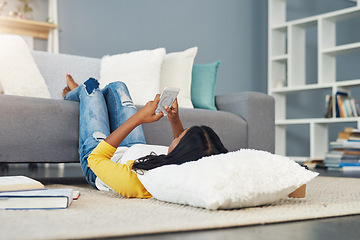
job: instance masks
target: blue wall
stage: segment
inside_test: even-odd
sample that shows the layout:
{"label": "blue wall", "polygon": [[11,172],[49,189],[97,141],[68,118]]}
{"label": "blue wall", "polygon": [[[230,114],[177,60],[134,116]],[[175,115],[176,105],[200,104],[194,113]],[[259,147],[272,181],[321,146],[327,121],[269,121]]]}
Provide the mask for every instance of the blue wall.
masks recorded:
{"label": "blue wall", "polygon": [[93,57],[100,57],[104,55],[121,53],[144,49],[152,49],[164,46],[168,52],[181,51],[194,46],[200,47],[194,63],[208,63],[221,59],[216,88],[217,94],[241,91],[254,91],[267,92],[267,1],[261,0],[108,0],[104,1],[96,0],[62,0],[58,2],[60,34],[60,52]]}

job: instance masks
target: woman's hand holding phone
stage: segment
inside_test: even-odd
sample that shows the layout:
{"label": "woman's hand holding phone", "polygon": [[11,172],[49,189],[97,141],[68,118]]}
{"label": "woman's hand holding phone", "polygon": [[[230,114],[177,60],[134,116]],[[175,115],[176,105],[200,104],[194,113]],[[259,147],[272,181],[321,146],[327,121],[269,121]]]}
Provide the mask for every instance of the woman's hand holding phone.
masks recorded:
{"label": "woman's hand holding phone", "polygon": [[171,122],[177,118],[179,118],[178,109],[178,103],[176,98],[175,100],[172,105],[173,106],[166,106],[164,107],[167,113],[167,119],[168,117],[169,122]]}
{"label": "woman's hand holding phone", "polygon": [[158,94],[154,97],[156,98],[152,101],[146,102],[148,103],[135,114],[133,115],[135,119],[139,122],[139,124],[145,123],[149,123],[157,121],[163,117],[165,115],[161,112],[160,111],[157,115],[155,112],[156,107],[157,108],[160,98],[160,94]]}
{"label": "woman's hand holding phone", "polygon": [[184,129],[181,121],[180,118],[178,110],[178,103],[176,98],[171,107],[166,106],[165,109],[167,113],[167,116],[168,120],[171,124],[174,137],[175,138],[179,136],[182,132]]}

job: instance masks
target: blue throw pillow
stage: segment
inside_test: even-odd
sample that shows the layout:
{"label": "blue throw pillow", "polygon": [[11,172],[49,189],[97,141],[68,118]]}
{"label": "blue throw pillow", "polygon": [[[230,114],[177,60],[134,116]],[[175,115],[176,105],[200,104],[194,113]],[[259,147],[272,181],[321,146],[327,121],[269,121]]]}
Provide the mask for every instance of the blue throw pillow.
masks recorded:
{"label": "blue throw pillow", "polygon": [[215,85],[217,77],[217,71],[221,61],[219,60],[215,62],[210,64],[194,64],[193,67],[192,73],[191,94],[191,98],[194,108],[200,108],[213,110],[217,110],[215,106],[215,95],[214,93],[215,89]]}

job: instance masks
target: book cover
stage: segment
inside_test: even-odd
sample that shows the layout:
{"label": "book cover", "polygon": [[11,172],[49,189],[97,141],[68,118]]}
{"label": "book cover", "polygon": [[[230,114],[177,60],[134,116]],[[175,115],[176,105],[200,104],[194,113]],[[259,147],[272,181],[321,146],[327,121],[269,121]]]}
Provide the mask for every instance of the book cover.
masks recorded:
{"label": "book cover", "polygon": [[360,140],[360,133],[356,132],[350,132],[342,131],[338,133],[338,139],[356,140]]}
{"label": "book cover", "polygon": [[327,118],[332,118],[333,116],[333,99],[332,95],[328,94],[327,93],[325,101],[326,103],[326,112],[324,117]]}
{"label": "book cover", "polygon": [[355,133],[360,133],[360,129],[355,128],[351,127],[345,127],[344,131],[346,132]]}
{"label": "book cover", "polygon": [[73,191],[73,200],[75,200],[79,199],[80,196],[80,192],[78,191]]}
{"label": "book cover", "polygon": [[340,114],[336,116],[339,117],[346,117],[346,113],[347,115],[343,101],[344,98],[340,95],[337,95],[337,113],[338,113]]}
{"label": "book cover", "polygon": [[341,170],[341,171],[345,172],[360,171],[360,166],[344,166],[340,168]]}
{"label": "book cover", "polygon": [[348,97],[348,93],[339,91],[335,94],[336,104],[336,117],[345,117],[346,115],[345,109],[343,103],[343,98]]}
{"label": "book cover", "polygon": [[54,189],[32,190],[23,191],[3,192],[0,193],[0,209],[12,210],[39,209],[63,209],[68,208],[73,200],[73,190],[64,188],[65,189]]}
{"label": "book cover", "polygon": [[6,176],[4,177],[0,177],[0,192],[7,191],[28,190],[43,189],[44,185],[40,182],[31,178],[24,176]]}
{"label": "book cover", "polygon": [[360,167],[360,163],[358,162],[340,162],[339,165],[339,167]]}
{"label": "book cover", "polygon": [[359,116],[356,106],[356,102],[354,98],[350,98],[351,110],[352,108],[353,115],[354,117],[358,117]]}

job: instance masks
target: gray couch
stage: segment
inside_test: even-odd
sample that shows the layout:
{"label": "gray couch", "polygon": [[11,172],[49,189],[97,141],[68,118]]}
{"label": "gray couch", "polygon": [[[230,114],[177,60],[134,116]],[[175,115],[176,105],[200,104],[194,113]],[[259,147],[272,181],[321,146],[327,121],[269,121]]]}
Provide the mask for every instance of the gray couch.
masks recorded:
{"label": "gray couch", "polygon": [[[79,103],[61,100],[61,93],[65,83],[65,74],[69,72],[77,82],[83,82],[91,76],[99,79],[101,59],[34,51],[32,53],[36,63],[48,86],[52,99],[45,99],[5,95],[0,95],[0,163],[66,163],[79,161],[78,151],[78,131]],[[216,96],[216,104],[218,111],[198,109],[180,109],[180,114],[184,127],[195,125],[207,125],[213,128],[218,134],[227,148],[231,151],[243,148],[250,148],[274,152],[274,99],[266,94],[250,92],[243,92],[225,95]],[[147,143],[161,145],[168,145],[172,139],[171,127],[165,118],[157,122],[143,125]]]}

